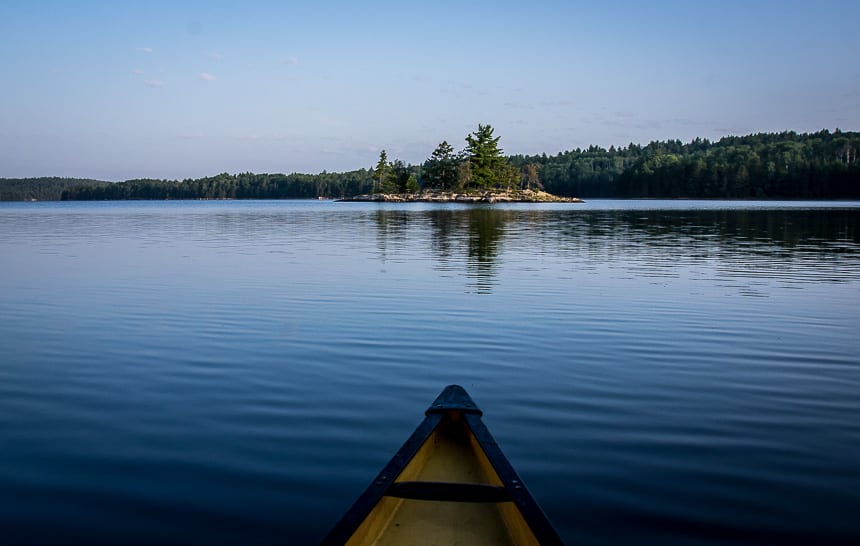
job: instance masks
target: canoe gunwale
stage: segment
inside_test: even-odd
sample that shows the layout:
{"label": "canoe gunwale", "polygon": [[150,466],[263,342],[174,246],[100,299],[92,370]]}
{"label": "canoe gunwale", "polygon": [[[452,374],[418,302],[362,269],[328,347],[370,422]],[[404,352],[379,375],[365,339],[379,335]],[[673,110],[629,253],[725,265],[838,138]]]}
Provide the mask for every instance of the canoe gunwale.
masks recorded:
{"label": "canoe gunwale", "polygon": [[560,545],[564,544],[560,537],[526,487],[479,416],[474,414],[464,415],[465,420],[507,490],[540,544],[545,545]]}
{"label": "canoe gunwale", "polygon": [[[361,525],[378,503],[386,496],[411,499],[468,502],[513,502],[539,544],[556,545],[564,544],[544,513],[529,492],[522,481],[481,419],[483,413],[463,388],[457,385],[448,385],[425,413],[425,417],[412,434],[320,544],[324,546],[345,544]],[[394,482],[441,423],[446,420],[463,421],[484,453],[502,483],[501,487],[491,485],[436,482]]]}
{"label": "canoe gunwale", "polygon": [[322,546],[331,546],[345,544],[358,528],[373,509],[386,494],[389,487],[441,422],[444,414],[436,413],[426,416],[422,422],[351,507],[320,544]]}

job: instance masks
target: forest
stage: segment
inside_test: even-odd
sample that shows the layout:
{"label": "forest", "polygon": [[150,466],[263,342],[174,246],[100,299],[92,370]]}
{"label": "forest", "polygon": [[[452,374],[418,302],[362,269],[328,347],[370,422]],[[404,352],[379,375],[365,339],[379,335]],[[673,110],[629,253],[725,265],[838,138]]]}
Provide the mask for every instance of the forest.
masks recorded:
{"label": "forest", "polygon": [[710,198],[733,199],[847,199],[860,197],[860,132],[842,132],[837,129],[834,133],[827,130],[806,134],[792,132],[764,133],[738,137],[730,136],[714,142],[698,138],[686,144],[676,140],[656,141],[644,146],[633,144],[619,148],[611,147],[607,150],[596,146],[560,153],[555,156],[513,156],[509,161],[520,167],[530,164],[539,164],[540,179],[548,192],[567,196],[621,198]]}
{"label": "forest", "polygon": [[860,199],[860,133],[824,130],[813,133],[780,132],[726,137],[714,142],[698,138],[686,143],[677,140],[655,141],[645,145],[634,144],[606,149],[596,146],[553,154],[504,156],[491,126],[478,125],[478,130],[466,137],[466,146],[458,153],[448,142],[442,142],[423,163],[414,166],[395,159],[390,161],[383,150],[375,167],[340,173],[282,174],[227,173],[196,179],[174,180],[137,179],[114,183],[91,180],[59,178],[0,179],[0,201],[56,200],[205,199],[255,199],[336,198],[376,192],[461,191],[483,191],[495,188],[538,188],[559,196],[589,198],[709,198],[736,199]]}
{"label": "forest", "polygon": [[0,201],[40,201],[61,200],[64,191],[76,187],[96,187],[110,183],[91,179],[87,179],[52,177],[42,177],[40,178],[0,178]]}

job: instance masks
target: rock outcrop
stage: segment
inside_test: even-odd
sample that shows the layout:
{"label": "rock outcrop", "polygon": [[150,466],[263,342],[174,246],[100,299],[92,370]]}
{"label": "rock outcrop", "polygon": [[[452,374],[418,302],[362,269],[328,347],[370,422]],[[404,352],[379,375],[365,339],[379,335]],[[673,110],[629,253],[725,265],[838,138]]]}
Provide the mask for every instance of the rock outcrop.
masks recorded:
{"label": "rock outcrop", "polygon": [[546,192],[533,190],[519,190],[515,191],[493,191],[470,193],[430,192],[411,194],[386,194],[380,193],[360,195],[339,200],[341,201],[366,202],[420,202],[459,203],[582,203],[582,199],[555,196]]}

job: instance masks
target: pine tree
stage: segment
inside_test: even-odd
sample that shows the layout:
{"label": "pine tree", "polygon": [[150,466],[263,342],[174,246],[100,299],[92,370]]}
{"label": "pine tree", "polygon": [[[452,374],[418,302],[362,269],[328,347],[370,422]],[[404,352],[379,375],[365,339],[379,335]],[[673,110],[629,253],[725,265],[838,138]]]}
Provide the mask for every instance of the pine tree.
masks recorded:
{"label": "pine tree", "polygon": [[471,180],[477,188],[482,189],[495,187],[508,181],[499,179],[502,174],[505,161],[502,150],[498,147],[499,137],[493,137],[493,128],[489,125],[479,124],[477,130],[466,137],[467,146],[466,155],[470,164]]}
{"label": "pine tree", "polygon": [[420,192],[420,187],[418,183],[417,179],[414,174],[410,174],[407,180],[406,185],[406,191],[409,193],[416,194]]}
{"label": "pine tree", "polygon": [[541,189],[542,185],[540,182],[538,172],[540,166],[535,163],[530,163],[526,165],[525,180],[527,189]]}
{"label": "pine tree", "polygon": [[443,140],[437,147],[426,164],[426,172],[425,176],[427,180],[426,187],[446,191],[451,189],[456,185],[457,179],[457,169],[459,161],[452,146]]}
{"label": "pine tree", "polygon": [[385,183],[390,171],[390,166],[388,162],[386,150],[382,149],[380,153],[379,160],[376,167],[373,172],[374,187],[373,192],[383,191]]}

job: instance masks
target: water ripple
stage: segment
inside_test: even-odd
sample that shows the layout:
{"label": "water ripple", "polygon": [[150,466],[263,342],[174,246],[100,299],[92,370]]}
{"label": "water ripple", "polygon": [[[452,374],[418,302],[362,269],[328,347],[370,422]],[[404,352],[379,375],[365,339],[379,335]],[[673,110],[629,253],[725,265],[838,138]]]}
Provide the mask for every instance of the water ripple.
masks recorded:
{"label": "water ripple", "polygon": [[853,513],[860,504],[860,401],[860,341],[855,334],[860,277],[860,216],[856,204],[597,201],[583,205],[482,207],[288,202],[123,203],[0,205],[0,252],[5,258],[0,297],[0,525],[12,543],[315,543],[418,423],[425,407],[445,384],[462,383],[479,402],[490,428],[564,537],[571,543],[758,544],[789,542],[857,543],[860,531]]}

